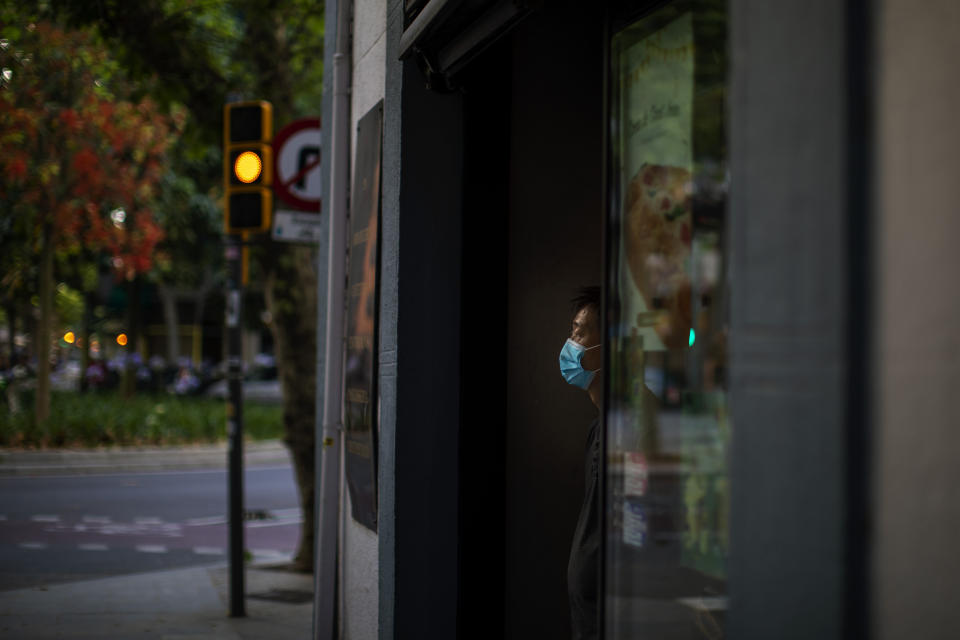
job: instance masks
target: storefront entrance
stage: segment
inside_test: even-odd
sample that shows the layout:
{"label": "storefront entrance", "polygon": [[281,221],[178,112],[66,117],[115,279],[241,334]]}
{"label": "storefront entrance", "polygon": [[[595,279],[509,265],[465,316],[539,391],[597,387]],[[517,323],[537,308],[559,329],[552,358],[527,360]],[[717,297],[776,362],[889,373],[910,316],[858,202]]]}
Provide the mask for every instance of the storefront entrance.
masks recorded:
{"label": "storefront entrance", "polygon": [[[565,638],[572,636],[568,569],[574,532],[590,480],[586,446],[590,423],[601,417],[604,448],[597,478],[603,542],[597,564],[598,611],[608,637],[720,637],[726,600],[727,509],[726,262],[725,14],[720,3],[674,2],[638,13],[555,5],[535,10],[444,83],[428,71],[442,56],[404,63],[402,170],[399,191],[399,352],[424,354],[422,358],[400,360],[398,377],[396,539],[405,552],[398,564],[396,630],[415,630],[426,619],[439,630],[454,624],[462,637]],[[571,301],[580,287],[600,286],[606,399],[601,413],[583,391],[567,384],[558,369],[558,355],[571,331]],[[421,538],[411,551],[409,532],[421,532],[427,521],[435,544]],[[426,612],[439,601],[443,620]],[[430,460],[426,467],[402,460]]]}
{"label": "storefront entrance", "polygon": [[[723,635],[729,512],[726,352],[728,281],[726,262],[726,12],[720,2],[676,2],[620,14],[544,8],[529,17],[461,73],[464,141],[460,473],[460,631],[503,632],[506,638],[571,636],[567,569],[573,535],[589,479],[585,448],[589,426],[599,413],[585,393],[565,383],[557,368],[557,356],[570,332],[571,300],[579,288],[597,284],[604,290],[605,366],[604,453],[599,475],[604,538],[599,589],[605,638],[662,637],[718,638]],[[502,594],[486,588],[488,579],[503,585]]]}

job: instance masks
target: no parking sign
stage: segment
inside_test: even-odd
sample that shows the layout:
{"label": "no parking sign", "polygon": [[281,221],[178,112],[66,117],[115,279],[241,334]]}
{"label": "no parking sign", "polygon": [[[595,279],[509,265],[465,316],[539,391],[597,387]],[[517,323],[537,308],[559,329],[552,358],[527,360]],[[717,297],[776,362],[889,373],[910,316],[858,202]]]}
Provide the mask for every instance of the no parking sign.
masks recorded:
{"label": "no parking sign", "polygon": [[273,236],[276,240],[299,242],[314,242],[318,240],[320,224],[319,216],[322,193],[321,154],[321,131],[319,118],[305,118],[287,125],[276,134],[273,141],[274,161],[274,190],[278,200],[288,208],[284,209],[278,208],[274,215]]}

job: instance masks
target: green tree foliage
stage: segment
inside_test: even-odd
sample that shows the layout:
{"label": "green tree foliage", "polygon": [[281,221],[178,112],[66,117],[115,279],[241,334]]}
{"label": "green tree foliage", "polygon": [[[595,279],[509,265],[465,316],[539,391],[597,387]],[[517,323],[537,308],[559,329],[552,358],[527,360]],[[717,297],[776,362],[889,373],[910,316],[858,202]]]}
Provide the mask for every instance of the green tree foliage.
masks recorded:
{"label": "green tree foliage", "polygon": [[[127,0],[60,0],[39,10],[75,26],[94,25],[128,72],[142,83],[142,89],[162,105],[182,103],[191,113],[170,169],[176,177],[188,176],[200,197],[222,198],[221,176],[222,108],[228,98],[263,99],[273,102],[276,126],[282,126],[299,117],[316,116],[321,111],[324,4],[313,0],[140,0],[132,3]],[[257,265],[253,286],[263,288],[283,386],[285,438],[293,458],[305,518],[296,562],[304,569],[312,567],[316,348],[316,256],[313,248],[274,242],[268,238],[259,238],[254,253]],[[162,281],[177,282],[177,258],[171,239],[169,262],[159,261]],[[182,201],[185,193],[180,178],[174,178],[168,196]],[[176,224],[171,218],[164,225],[172,239]]]}
{"label": "green tree foliage", "polygon": [[192,286],[200,286],[209,273],[222,268],[222,214],[215,200],[200,191],[193,179],[188,176],[168,171],[160,181],[157,211],[157,220],[166,233],[160,244],[155,266],[157,275],[165,281]]}
{"label": "green tree foliage", "polygon": [[3,25],[0,46],[0,143],[5,151],[0,157],[0,203],[12,235],[25,241],[28,250],[38,257],[40,322],[37,332],[38,370],[36,419],[42,423],[49,415],[49,344],[52,328],[54,268],[54,252],[74,253],[93,250],[108,253],[119,277],[130,279],[150,269],[152,253],[164,234],[154,220],[151,210],[167,147],[184,119],[181,112],[165,118],[151,99],[124,100],[124,84],[115,64],[90,32],[61,29],[51,23],[27,21]]}

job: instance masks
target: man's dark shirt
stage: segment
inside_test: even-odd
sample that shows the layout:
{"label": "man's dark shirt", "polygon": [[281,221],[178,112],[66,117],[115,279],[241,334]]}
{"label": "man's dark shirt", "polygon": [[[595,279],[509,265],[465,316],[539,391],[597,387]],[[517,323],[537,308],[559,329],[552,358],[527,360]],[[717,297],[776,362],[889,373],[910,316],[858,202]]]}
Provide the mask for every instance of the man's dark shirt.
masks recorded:
{"label": "man's dark shirt", "polygon": [[568,589],[571,607],[573,640],[588,640],[598,638],[598,583],[600,528],[599,463],[599,417],[590,426],[586,449],[586,490],[572,544],[568,568]]}

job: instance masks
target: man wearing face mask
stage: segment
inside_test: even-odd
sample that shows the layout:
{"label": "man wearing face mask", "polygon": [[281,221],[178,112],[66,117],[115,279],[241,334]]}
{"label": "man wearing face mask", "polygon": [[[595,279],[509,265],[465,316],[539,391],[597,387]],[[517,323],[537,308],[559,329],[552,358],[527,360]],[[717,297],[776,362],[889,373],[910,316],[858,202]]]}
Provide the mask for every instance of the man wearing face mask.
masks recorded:
{"label": "man wearing face mask", "polygon": [[[599,415],[590,425],[586,451],[586,490],[572,544],[568,566],[568,591],[571,608],[573,639],[578,640],[594,639],[598,637],[598,583],[600,527],[599,462],[600,449],[599,426]],[[571,332],[560,353],[559,362],[561,375],[570,385],[586,391],[599,412],[603,395],[603,379],[599,373],[602,363],[600,316],[601,295],[600,287],[584,287],[572,301],[574,313]]]}

